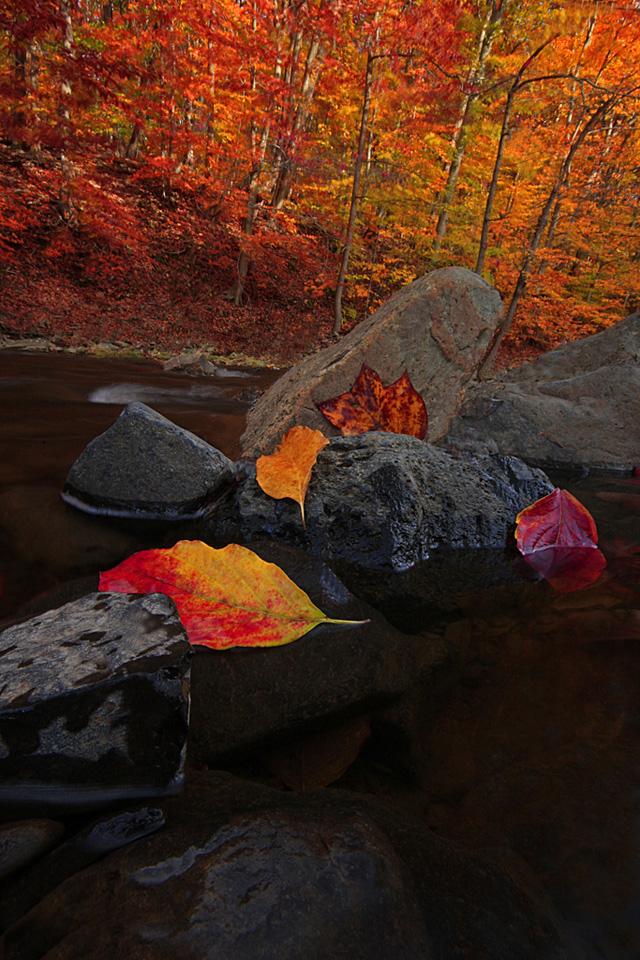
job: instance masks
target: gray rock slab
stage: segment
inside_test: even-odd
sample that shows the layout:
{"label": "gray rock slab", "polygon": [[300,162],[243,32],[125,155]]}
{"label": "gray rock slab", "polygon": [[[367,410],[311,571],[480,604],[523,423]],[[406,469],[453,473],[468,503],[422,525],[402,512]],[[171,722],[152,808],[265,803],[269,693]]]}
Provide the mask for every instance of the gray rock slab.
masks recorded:
{"label": "gray rock slab", "polygon": [[546,468],[628,472],[639,463],[640,435],[640,314],[635,314],[601,333],[556,349],[519,368],[506,371],[494,380],[470,386],[464,405],[450,426],[447,441],[457,447],[491,445],[501,453],[517,456]]}
{"label": "gray rock slab", "polygon": [[232,478],[232,465],[226,456],[200,438],[170,421],[143,403],[133,402],[126,407],[116,421],[103,433],[90,442],[70,469],[63,490],[63,498],[71,505],[90,513],[136,518],[171,519],[199,516]]}
{"label": "gray rock slab", "polygon": [[529,886],[489,860],[472,855],[427,831],[420,821],[364,798],[333,790],[299,798],[219,774],[194,775],[184,796],[167,805],[167,829],[119,851],[64,882],[5,934],[5,960],[31,960],[50,955],[59,960],[106,960],[121,955],[142,960],[173,960],[177,957],[222,960],[418,960],[482,958],[497,960],[565,960],[573,957],[560,922],[532,882]]}
{"label": "gray rock slab", "polygon": [[375,610],[355,598],[321,561],[282,544],[255,544],[251,547],[266,561],[278,564],[327,616],[370,622],[352,625],[321,625],[294,643],[276,648],[213,651],[193,646],[190,746],[193,755],[209,763],[226,754],[250,747],[281,734],[299,732],[333,716],[339,716],[356,709],[367,709],[395,698],[421,675],[425,676],[446,658],[446,649],[438,636],[407,637],[390,626]]}
{"label": "gray rock slab", "polygon": [[490,456],[456,457],[444,450],[411,437],[372,431],[359,436],[334,438],[318,457],[305,501],[306,529],[301,526],[299,507],[290,500],[276,500],[265,495],[256,483],[254,466],[247,466],[247,477],[215,514],[210,529],[224,539],[249,541],[268,536],[295,543],[328,560],[343,560],[366,567],[404,569],[424,559],[439,548],[465,549],[503,547],[512,531],[519,510],[554,489],[545,474],[516,459]]}
{"label": "gray rock slab", "polygon": [[190,647],[172,601],[159,593],[145,596],[95,593],[5,629],[0,635],[0,802],[50,807],[91,806],[122,797],[161,795],[178,789],[182,781],[187,725]]}
{"label": "gray rock slab", "polygon": [[242,449],[247,456],[271,452],[287,430],[296,423],[322,430],[329,437],[338,433],[317,410],[316,403],[336,396],[350,389],[364,362],[377,371],[386,386],[408,370],[413,385],[424,398],[430,418],[429,439],[436,440],[444,435],[461,403],[466,385],[473,376],[490,343],[501,316],[502,306],[499,294],[476,274],[462,267],[450,267],[431,272],[403,288],[370,317],[333,345],[306,358],[286,372],[256,403],[248,415],[247,426],[242,438]]}

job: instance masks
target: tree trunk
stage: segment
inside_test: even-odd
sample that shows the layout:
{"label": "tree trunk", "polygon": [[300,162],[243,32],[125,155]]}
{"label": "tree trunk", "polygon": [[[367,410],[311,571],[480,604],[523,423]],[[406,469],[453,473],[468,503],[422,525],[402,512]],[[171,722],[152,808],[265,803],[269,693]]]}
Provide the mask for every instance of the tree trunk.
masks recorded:
{"label": "tree trunk", "polygon": [[527,81],[523,80],[525,72],[543,51],[556,37],[552,37],[539,46],[523,63],[516,74],[508,92],[504,110],[500,136],[484,213],[475,271],[480,274],[483,272],[494,204],[499,182],[506,143],[510,133],[509,127],[515,98],[518,91],[528,83],[537,82],[537,78]]}
{"label": "tree trunk", "polygon": [[320,43],[318,38],[313,38],[308,48],[298,102],[287,137],[279,146],[277,158],[277,173],[272,195],[272,205],[276,210],[280,209],[290,195],[294,174],[295,161],[291,154],[294,149],[298,135],[304,128],[308,117],[309,111],[318,77],[316,62],[319,58],[320,50]]}
{"label": "tree trunk", "polygon": [[[60,121],[62,144],[60,154],[60,161],[61,181],[59,199],[61,214],[64,221],[71,226],[77,226],[77,212],[74,205],[72,191],[73,167],[67,155],[67,148],[71,132],[71,125],[70,104],[72,93],[72,86],[66,74],[60,83],[60,96],[58,110]],[[67,70],[69,61],[73,53],[74,37],[70,0],[60,0],[60,10],[63,26],[63,37],[62,46],[64,54],[63,62]]]}
{"label": "tree trunk", "polygon": [[552,211],[567,180],[574,157],[588,135],[618,98],[612,97],[594,111],[576,134],[558,172],[547,200],[539,216],[534,233],[524,258],[509,306],[497,331],[490,348],[480,366],[478,371],[480,379],[485,379],[490,376],[502,341],[509,331],[513,323],[519,303],[525,293],[535,258],[540,245]]}
{"label": "tree trunk", "polygon": [[468,92],[464,95],[458,120],[455,127],[452,142],[452,156],[447,168],[447,178],[440,202],[436,229],[435,250],[439,249],[447,232],[449,211],[455,192],[467,144],[467,130],[472,114],[472,109],[478,95],[474,88],[482,82],[487,61],[494,41],[496,28],[504,13],[505,3],[492,0],[483,23],[474,60],[469,71],[466,83]]}
{"label": "tree trunk", "polygon": [[369,50],[367,56],[358,142],[354,166],[349,214],[335,296],[334,335],[340,331],[342,324],[342,300],[351,251],[358,209],[358,203],[362,170],[366,144],[373,78],[374,57]]}

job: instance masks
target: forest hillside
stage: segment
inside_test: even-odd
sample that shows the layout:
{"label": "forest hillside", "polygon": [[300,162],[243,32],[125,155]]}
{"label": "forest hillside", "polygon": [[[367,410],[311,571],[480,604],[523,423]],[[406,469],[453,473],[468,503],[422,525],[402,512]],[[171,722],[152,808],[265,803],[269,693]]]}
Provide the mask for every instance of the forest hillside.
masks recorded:
{"label": "forest hillside", "polygon": [[0,0],[0,325],[5,332],[56,337],[65,342],[109,340],[170,349],[193,343],[285,360],[298,357],[369,314],[396,288],[433,268],[453,264],[469,266],[498,288],[507,307],[503,363],[597,331],[637,309],[640,299],[639,196],[640,12],[635,3],[573,0],[73,0]]}

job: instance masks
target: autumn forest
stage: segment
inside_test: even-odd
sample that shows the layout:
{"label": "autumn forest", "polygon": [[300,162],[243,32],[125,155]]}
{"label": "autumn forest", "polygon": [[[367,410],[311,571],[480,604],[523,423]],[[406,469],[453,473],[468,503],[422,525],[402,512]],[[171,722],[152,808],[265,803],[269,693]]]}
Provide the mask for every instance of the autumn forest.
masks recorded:
{"label": "autumn forest", "polygon": [[0,0],[0,325],[11,333],[171,348],[203,342],[218,350],[290,360],[352,327],[404,283],[435,267],[457,264],[476,270],[499,290],[505,303],[503,363],[597,331],[640,307],[639,207],[640,9],[634,2],[524,0]]}

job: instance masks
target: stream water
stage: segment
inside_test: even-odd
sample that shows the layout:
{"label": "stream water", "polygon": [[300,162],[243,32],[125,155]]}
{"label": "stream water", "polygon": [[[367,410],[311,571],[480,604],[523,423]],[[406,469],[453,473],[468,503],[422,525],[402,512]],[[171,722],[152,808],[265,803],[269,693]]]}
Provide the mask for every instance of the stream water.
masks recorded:
{"label": "stream water", "polygon": [[[640,949],[640,482],[617,478],[563,479],[562,483],[580,498],[595,516],[608,566],[601,580],[588,590],[558,596],[544,583],[523,580],[502,585],[477,577],[466,592],[437,604],[438,628],[454,650],[457,666],[436,696],[429,693],[415,705],[412,778],[399,776],[393,758],[384,756],[384,745],[373,745],[342,782],[351,789],[375,792],[397,806],[417,812],[433,829],[471,846],[503,850],[536,875],[588,960],[639,960]],[[271,371],[226,373],[216,379],[165,373],[151,363],[59,355],[1,353],[0,360],[0,619],[10,617],[23,602],[52,586],[123,559],[129,542],[125,531],[75,513],[58,498],[67,471],[86,443],[114,420],[124,403],[138,398],[235,457],[251,392],[265,388],[277,375]],[[434,610],[431,569],[428,564],[406,579],[363,577],[361,590],[403,629],[433,629],[429,611]]]}

